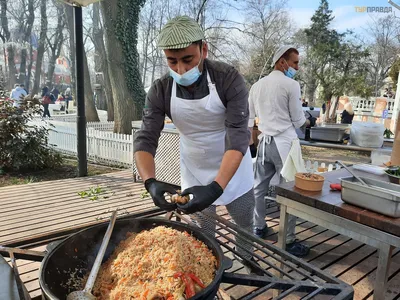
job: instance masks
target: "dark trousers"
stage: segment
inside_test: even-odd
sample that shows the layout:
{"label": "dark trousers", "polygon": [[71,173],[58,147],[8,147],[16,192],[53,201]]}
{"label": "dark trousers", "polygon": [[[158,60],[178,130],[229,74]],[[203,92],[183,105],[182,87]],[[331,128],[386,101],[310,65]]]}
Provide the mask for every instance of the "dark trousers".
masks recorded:
{"label": "dark trousers", "polygon": [[46,114],[49,118],[51,117],[50,114],[49,110],[48,107],[49,109],[49,104],[43,104],[44,109],[43,116],[44,117],[46,117]]}

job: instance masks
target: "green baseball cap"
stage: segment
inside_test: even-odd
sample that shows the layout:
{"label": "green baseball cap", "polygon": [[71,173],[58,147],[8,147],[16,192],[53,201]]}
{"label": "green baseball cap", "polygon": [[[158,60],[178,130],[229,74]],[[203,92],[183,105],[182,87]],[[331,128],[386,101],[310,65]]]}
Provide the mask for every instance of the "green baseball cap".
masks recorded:
{"label": "green baseball cap", "polygon": [[158,39],[158,44],[157,46],[161,49],[181,49],[185,48],[189,46],[193,43],[197,41],[205,39],[205,36],[203,31],[197,22],[191,18],[187,16],[178,16],[168,21],[166,25],[161,29]]}

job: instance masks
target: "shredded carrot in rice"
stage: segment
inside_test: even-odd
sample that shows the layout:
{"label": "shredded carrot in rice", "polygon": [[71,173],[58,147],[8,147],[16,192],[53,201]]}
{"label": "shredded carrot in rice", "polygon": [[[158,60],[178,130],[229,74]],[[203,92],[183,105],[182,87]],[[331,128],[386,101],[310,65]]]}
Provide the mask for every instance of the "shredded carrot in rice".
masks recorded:
{"label": "shredded carrot in rice", "polygon": [[178,272],[190,272],[199,278],[206,286],[210,284],[214,278],[217,261],[211,250],[203,243],[187,233],[162,226],[158,226],[150,230],[139,233],[129,233],[128,238],[120,243],[111,256],[101,267],[93,291],[98,300],[135,299],[151,300],[155,299],[174,300],[185,299],[185,285],[181,278],[176,278],[172,276]]}

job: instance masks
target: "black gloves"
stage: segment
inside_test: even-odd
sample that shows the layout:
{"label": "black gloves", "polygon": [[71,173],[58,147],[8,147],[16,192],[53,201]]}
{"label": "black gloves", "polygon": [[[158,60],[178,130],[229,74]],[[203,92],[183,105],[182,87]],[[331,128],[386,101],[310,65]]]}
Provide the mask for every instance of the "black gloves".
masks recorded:
{"label": "black gloves", "polygon": [[179,204],[177,205],[179,210],[187,214],[190,214],[201,211],[209,206],[223,194],[223,190],[219,184],[215,181],[214,181],[206,186],[194,186],[187,189],[182,192],[180,196],[185,196],[191,194],[194,196],[188,203],[183,205]]}
{"label": "black gloves", "polygon": [[250,150],[252,159],[253,158],[255,158],[257,154],[257,148],[254,143],[250,145]]}
{"label": "black gloves", "polygon": [[176,209],[177,205],[174,203],[167,202],[164,195],[167,192],[171,194],[176,194],[176,190],[175,189],[172,185],[162,182],[158,181],[154,178],[150,178],[146,180],[144,184],[146,189],[150,194],[152,198],[155,205],[167,211],[171,211],[175,209]]}
{"label": "black gloves", "polygon": [[314,117],[307,111],[308,116],[309,115],[308,119],[310,122],[310,127],[314,127],[316,123],[316,120],[318,120]]}

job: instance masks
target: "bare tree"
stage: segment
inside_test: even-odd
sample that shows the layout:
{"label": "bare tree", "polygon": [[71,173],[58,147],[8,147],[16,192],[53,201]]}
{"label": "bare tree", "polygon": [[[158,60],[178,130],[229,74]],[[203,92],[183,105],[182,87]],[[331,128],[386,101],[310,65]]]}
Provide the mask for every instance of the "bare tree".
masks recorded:
{"label": "bare tree", "polygon": [[[50,53],[49,62],[48,66],[47,79],[50,83],[49,89],[53,87],[53,79],[56,61],[60,55],[63,44],[65,40],[63,31],[65,26],[65,20],[61,17],[57,19],[57,26],[54,33],[51,37],[47,37],[47,44],[49,48]],[[57,11],[57,15],[63,15],[63,8],[61,4],[54,2]]]}
{"label": "bare tree", "polygon": [[[90,79],[90,75],[87,60],[86,51],[83,56],[84,56],[84,96],[85,106],[86,120],[89,122],[98,122],[99,119],[95,105],[91,82]],[[69,5],[65,4],[64,7],[66,22],[67,23],[70,37],[70,42],[74,34],[73,11],[73,7]],[[71,49],[75,49],[75,42],[71,48]],[[74,68],[72,72],[76,71]],[[74,55],[74,53],[71,54]]]}
{"label": "bare tree", "polygon": [[2,31],[1,38],[3,41],[3,43],[7,45],[6,48],[8,68],[8,88],[11,89],[16,82],[16,74],[17,72],[14,59],[14,48],[11,42],[11,36],[8,23],[7,10],[7,4],[8,0],[0,0],[0,9],[1,25]]}
{"label": "bare tree", "polygon": [[106,100],[107,118],[108,121],[114,121],[114,105],[112,88],[110,79],[109,68],[107,62],[107,56],[105,47],[104,42],[104,32],[103,27],[101,23],[100,16],[100,3],[93,3],[93,42],[95,46],[95,54],[96,72],[102,72],[103,74],[101,83],[104,85],[105,96]]}
{"label": "bare tree", "polygon": [[34,84],[32,89],[30,93],[31,95],[35,95],[39,91],[42,66],[44,52],[45,50],[45,46],[48,26],[47,13],[46,7],[47,9],[47,0],[40,0],[40,13],[41,17],[40,34],[37,53],[36,67],[34,79]]}
{"label": "bare tree", "polygon": [[[34,0],[28,0],[27,11],[23,8],[20,15],[20,27],[22,27],[20,32],[23,33],[23,41],[24,45],[21,49],[21,55],[20,64],[19,77],[18,79],[19,83],[23,83],[27,85],[26,80],[26,73],[27,61],[28,55],[27,44],[31,45],[31,37],[33,25],[35,17],[34,8]],[[24,21],[26,18],[26,22]]]}
{"label": "bare tree", "polygon": [[379,90],[384,86],[384,81],[388,76],[389,70],[395,61],[400,50],[400,40],[398,40],[400,35],[400,20],[392,15],[391,15],[377,19],[372,19],[368,25],[366,31],[372,39],[372,42],[369,47],[369,51],[371,54],[367,61],[369,73],[369,77],[372,85],[374,86],[375,96],[379,96]]}

